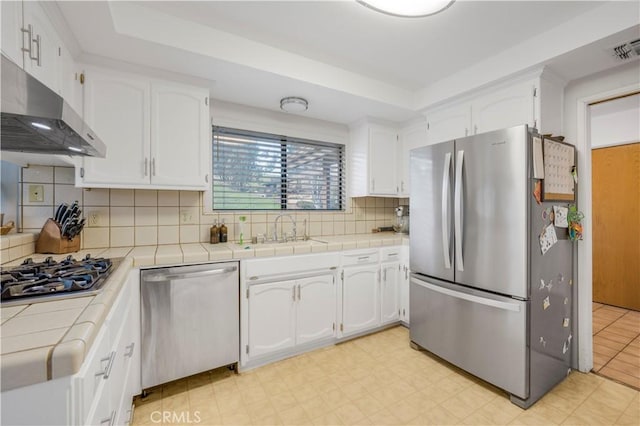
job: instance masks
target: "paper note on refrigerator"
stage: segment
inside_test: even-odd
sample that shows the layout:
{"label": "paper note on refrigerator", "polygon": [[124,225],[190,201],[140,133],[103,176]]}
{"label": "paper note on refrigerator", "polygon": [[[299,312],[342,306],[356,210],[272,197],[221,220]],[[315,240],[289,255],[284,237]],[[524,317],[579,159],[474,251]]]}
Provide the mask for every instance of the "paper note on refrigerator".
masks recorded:
{"label": "paper note on refrigerator", "polygon": [[541,251],[543,255],[558,241],[554,226],[553,224],[549,224],[542,233],[539,238],[540,242]]}
{"label": "paper note on refrigerator", "polygon": [[533,170],[535,179],[544,179],[544,169],[543,150],[543,146],[542,139],[538,137],[533,137]]}
{"label": "paper note on refrigerator", "polygon": [[566,207],[559,206],[553,205],[554,217],[554,223],[556,227],[564,228],[568,228],[568,222],[567,218],[568,212],[568,208]]}

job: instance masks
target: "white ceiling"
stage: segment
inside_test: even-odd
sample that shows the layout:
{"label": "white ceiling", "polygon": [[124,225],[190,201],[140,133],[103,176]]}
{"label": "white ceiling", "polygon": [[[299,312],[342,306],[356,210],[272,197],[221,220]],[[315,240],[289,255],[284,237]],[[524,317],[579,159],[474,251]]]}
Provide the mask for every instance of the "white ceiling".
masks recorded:
{"label": "white ceiling", "polygon": [[168,1],[164,2],[152,2],[148,5],[179,17],[316,60],[327,63],[407,89],[419,89],[460,69],[517,44],[543,31],[555,27],[576,16],[603,3],[595,1],[535,1],[458,1],[441,14],[426,18],[415,19],[397,18],[375,12],[352,1],[243,1],[183,2]]}
{"label": "white ceiling", "polygon": [[[311,102],[306,116],[348,124],[366,115],[399,122],[419,116],[415,93],[437,89],[439,81],[446,81],[479,63],[491,64],[491,59],[512,51],[543,34],[562,34],[563,25],[570,21],[580,28],[576,17],[594,15],[604,7],[637,11],[634,23],[640,24],[640,3],[632,2],[562,1],[458,1],[443,13],[426,18],[406,19],[379,14],[352,1],[278,1],[114,2],[58,2],[59,7],[82,51],[79,58],[84,61],[123,66],[123,60],[130,68],[174,75],[209,85],[213,98],[277,111],[279,98],[286,96],[304,96]],[[567,80],[617,65],[607,57],[604,46],[572,39],[575,49],[558,57],[554,54],[540,61],[525,65],[552,65]],[[619,37],[639,36],[640,26],[630,28],[626,23],[619,26],[627,32]],[[616,25],[603,19],[603,27],[616,29]]]}

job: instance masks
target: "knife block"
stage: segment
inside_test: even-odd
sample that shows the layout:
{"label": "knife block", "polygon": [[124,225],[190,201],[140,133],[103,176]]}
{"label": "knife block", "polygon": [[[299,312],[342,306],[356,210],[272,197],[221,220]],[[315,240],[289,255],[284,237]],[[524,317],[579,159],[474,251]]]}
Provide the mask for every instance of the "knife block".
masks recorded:
{"label": "knife block", "polygon": [[52,219],[50,217],[45,223],[41,231],[37,240],[35,249],[36,253],[49,254],[64,254],[79,251],[80,247],[81,239],[80,235],[75,236],[72,240],[62,237],[60,225]]}

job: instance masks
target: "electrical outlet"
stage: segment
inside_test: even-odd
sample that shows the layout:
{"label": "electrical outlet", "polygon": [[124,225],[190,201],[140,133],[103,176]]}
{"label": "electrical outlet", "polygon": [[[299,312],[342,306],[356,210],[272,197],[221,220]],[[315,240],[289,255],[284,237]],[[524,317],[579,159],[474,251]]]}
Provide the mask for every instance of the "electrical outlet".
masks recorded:
{"label": "electrical outlet", "polygon": [[29,185],[28,190],[29,188],[29,202],[44,202],[44,189],[43,185]]}
{"label": "electrical outlet", "polygon": [[187,210],[183,210],[181,211],[180,212],[180,219],[181,223],[189,223],[192,221],[192,217],[191,213]]}
{"label": "electrical outlet", "polygon": [[100,226],[101,218],[100,214],[96,211],[93,211],[88,213],[88,225],[91,226]]}

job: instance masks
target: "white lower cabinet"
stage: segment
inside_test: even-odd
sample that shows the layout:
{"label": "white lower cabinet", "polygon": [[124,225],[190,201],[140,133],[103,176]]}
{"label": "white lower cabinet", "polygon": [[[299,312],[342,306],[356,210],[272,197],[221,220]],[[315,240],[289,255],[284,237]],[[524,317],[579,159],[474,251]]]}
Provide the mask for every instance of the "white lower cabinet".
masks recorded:
{"label": "white lower cabinet", "polygon": [[301,279],[296,282],[298,287],[297,294],[296,323],[296,344],[302,344],[329,337],[333,337],[335,333],[336,303],[335,275],[324,275],[322,276]]}
{"label": "white lower cabinet", "polygon": [[251,357],[259,357],[267,354],[325,338],[332,338],[335,334],[335,279],[333,274],[324,275],[280,282],[250,285],[249,290],[249,327],[248,350]]}
{"label": "white lower cabinet", "polygon": [[80,424],[102,425],[100,424],[125,425],[131,422],[131,407],[133,396],[139,392],[138,383],[139,368],[134,365],[139,362],[139,331],[139,292],[130,281],[122,290],[112,308],[98,337],[77,377],[76,387],[79,393]]}
{"label": "white lower cabinet", "polygon": [[252,358],[294,346],[295,342],[295,281],[284,281],[272,283],[253,285],[249,287],[249,343],[248,352]]}
{"label": "white lower cabinet", "polygon": [[399,260],[395,262],[386,262],[381,264],[381,272],[382,276],[381,283],[381,324],[385,324],[398,321],[400,317],[399,304],[400,263]]}
{"label": "white lower cabinet", "polygon": [[377,261],[376,263],[359,266],[352,266],[344,267],[343,272],[342,322],[341,327],[342,335],[345,336],[377,327],[380,323],[380,304],[379,277],[379,267]]}
{"label": "white lower cabinet", "polygon": [[410,316],[409,308],[410,304],[410,295],[409,291],[410,287],[410,272],[409,268],[407,264],[403,265],[400,273],[399,288],[399,299],[400,305],[399,310],[400,320],[404,323],[408,325]]}

